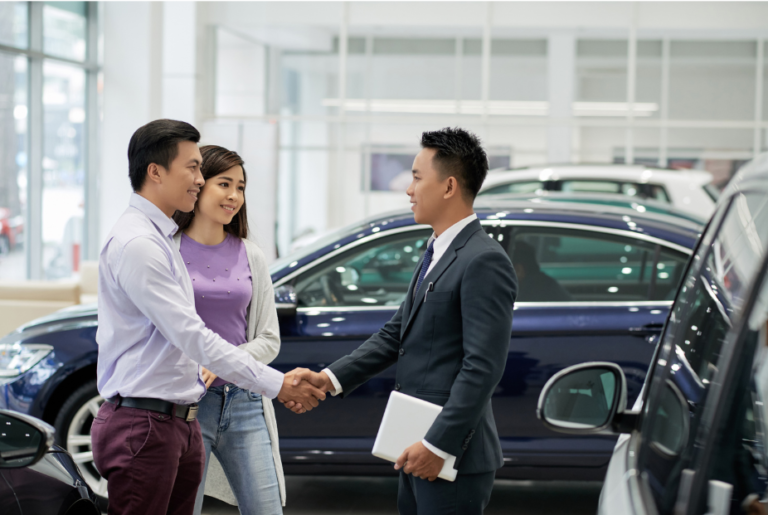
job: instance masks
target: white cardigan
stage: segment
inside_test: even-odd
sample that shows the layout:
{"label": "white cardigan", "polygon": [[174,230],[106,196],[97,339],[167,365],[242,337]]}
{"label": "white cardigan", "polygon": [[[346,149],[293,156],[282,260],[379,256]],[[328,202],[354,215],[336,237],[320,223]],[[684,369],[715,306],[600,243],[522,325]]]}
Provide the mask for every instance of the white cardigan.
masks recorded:
{"label": "white cardigan", "polygon": [[[247,342],[238,347],[247,352],[260,362],[268,364],[276,358],[280,349],[279,324],[274,299],[274,292],[271,279],[263,252],[255,243],[247,239],[243,239],[251,271],[253,288],[252,299],[247,311]],[[216,498],[233,505],[238,505],[221,465],[212,452],[210,458],[205,487],[205,494]],[[279,447],[279,441],[274,408],[270,399],[262,396],[264,414],[271,444],[282,504],[284,507],[286,502],[285,482]],[[181,230],[174,237],[175,248],[180,249]]]}

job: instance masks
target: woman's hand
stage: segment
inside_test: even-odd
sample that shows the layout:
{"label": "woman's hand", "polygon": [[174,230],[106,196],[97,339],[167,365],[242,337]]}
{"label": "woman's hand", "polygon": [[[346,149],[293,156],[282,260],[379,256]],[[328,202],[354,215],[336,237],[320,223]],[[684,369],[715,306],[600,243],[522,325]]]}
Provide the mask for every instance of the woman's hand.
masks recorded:
{"label": "woman's hand", "polygon": [[213,382],[218,376],[210,371],[203,367],[201,367],[202,369],[202,377],[207,389],[210,387]]}

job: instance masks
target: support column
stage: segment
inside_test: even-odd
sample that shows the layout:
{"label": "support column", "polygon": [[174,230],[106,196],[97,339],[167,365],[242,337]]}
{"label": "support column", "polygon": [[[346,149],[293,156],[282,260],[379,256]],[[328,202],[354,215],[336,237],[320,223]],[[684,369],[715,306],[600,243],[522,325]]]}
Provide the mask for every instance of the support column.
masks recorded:
{"label": "support column", "polygon": [[571,161],[573,129],[568,121],[572,116],[572,109],[574,97],[576,44],[575,35],[566,33],[550,34],[548,41],[548,65],[549,115],[551,124],[548,128],[548,138],[547,155],[549,163],[567,163]]}
{"label": "support column", "polygon": [[[103,102],[104,120],[102,125],[99,179],[99,246],[105,241],[106,237],[121,214],[127,208],[131,190],[128,174],[127,150],[130,138],[135,130],[152,120],[160,117],[160,51],[162,43],[161,26],[163,4],[146,2],[104,2],[104,93]],[[149,27],[147,37],[136,38],[136,27]]]}
{"label": "support column", "polygon": [[197,15],[196,11],[197,7],[194,2],[165,2],[161,5],[163,9],[162,38],[162,117],[184,121],[196,125],[196,77]]}

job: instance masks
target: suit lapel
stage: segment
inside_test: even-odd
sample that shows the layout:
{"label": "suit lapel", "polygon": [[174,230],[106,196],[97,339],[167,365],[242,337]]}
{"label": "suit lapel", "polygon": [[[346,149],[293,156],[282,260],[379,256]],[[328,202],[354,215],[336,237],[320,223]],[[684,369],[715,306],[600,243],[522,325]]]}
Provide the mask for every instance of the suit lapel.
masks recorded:
{"label": "suit lapel", "polygon": [[[426,275],[419,289],[416,293],[415,299],[411,301],[418,273],[413,278],[409,289],[405,314],[407,317],[407,321],[401,334],[404,336],[414,319],[416,314],[423,303],[425,294],[430,282],[434,284],[455,260],[457,256],[457,251],[462,248],[473,234],[477,231],[483,229],[478,220],[473,220],[456,236],[451,244],[432,270]],[[421,268],[420,264],[417,270]]]}
{"label": "suit lapel", "polygon": [[[404,303],[403,315],[403,319],[408,320],[410,312],[413,306],[413,291],[417,282],[418,276],[420,272],[422,265],[424,257],[422,256],[421,260],[419,261],[409,286]],[[404,333],[404,325],[401,329],[401,338]]]}

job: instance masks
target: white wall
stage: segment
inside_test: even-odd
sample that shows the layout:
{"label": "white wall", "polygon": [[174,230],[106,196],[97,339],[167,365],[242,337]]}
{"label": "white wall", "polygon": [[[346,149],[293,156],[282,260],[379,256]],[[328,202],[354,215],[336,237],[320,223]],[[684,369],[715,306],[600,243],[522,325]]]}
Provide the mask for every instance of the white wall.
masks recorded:
{"label": "white wall", "polygon": [[[146,2],[106,2],[104,6],[104,80],[101,167],[99,181],[99,222],[100,246],[104,242],[113,225],[128,205],[131,190],[128,174],[127,148],[131,136],[137,128],[161,116],[161,54],[157,50],[161,45],[162,38],[161,27],[162,17],[161,4]],[[137,37],[137,27],[146,27],[142,37]]]}

